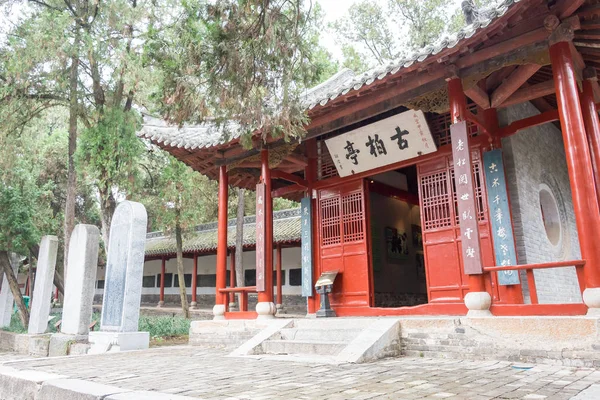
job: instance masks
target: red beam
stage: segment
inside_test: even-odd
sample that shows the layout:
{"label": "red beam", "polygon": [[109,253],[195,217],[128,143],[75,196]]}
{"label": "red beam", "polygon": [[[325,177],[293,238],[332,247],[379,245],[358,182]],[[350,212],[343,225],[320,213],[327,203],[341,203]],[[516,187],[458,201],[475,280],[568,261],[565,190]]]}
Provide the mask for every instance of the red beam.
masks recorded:
{"label": "red beam", "polygon": [[564,260],[566,261],[561,261],[542,263],[526,264],[510,266],[487,266],[483,268],[487,272],[497,271],[518,270],[525,270],[542,269],[562,267],[573,266],[584,266],[586,262],[585,260]]}
{"label": "red beam", "polygon": [[542,67],[536,64],[527,64],[519,67],[514,71],[510,75],[499,87],[494,90],[490,97],[492,107],[495,108],[497,107],[514,93],[532,76]]}
{"label": "red beam", "polygon": [[480,87],[476,83],[472,88],[465,90],[465,94],[474,102],[480,107],[484,109],[490,108],[490,99],[488,94]]}
{"label": "red beam", "polygon": [[508,98],[502,103],[497,106],[497,108],[501,108],[516,104],[519,104],[524,102],[529,101],[555,93],[555,85],[553,79],[548,81],[524,87],[514,92],[514,94]]}
{"label": "red beam", "polygon": [[300,177],[283,171],[278,170],[275,170],[271,171],[271,177],[273,178],[285,180],[289,182],[291,182],[301,186],[305,188],[308,187],[308,182]]}
{"label": "red beam", "polygon": [[287,186],[272,191],[272,197],[275,198],[279,198],[287,196],[287,195],[305,190],[305,187],[295,184]]}
{"label": "red beam", "polygon": [[562,19],[570,16],[585,3],[585,0],[562,0],[555,5],[551,10],[559,19]]}
{"label": "red beam", "polygon": [[501,137],[506,137],[516,133],[517,131],[528,128],[541,125],[546,123],[555,121],[559,119],[558,110],[554,110],[546,112],[514,122],[504,127],[499,129],[498,134]]}

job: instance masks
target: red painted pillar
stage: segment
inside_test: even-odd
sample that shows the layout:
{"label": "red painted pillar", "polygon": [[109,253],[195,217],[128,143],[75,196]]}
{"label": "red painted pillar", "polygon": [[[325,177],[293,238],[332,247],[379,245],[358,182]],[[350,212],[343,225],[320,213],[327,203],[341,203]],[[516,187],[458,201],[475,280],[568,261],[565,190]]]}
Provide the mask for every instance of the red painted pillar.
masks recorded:
{"label": "red painted pillar", "polygon": [[198,254],[194,252],[193,259],[193,270],[191,286],[192,284],[192,297],[191,306],[196,308],[197,304],[197,286],[198,264]]}
{"label": "red painted pillar", "polygon": [[265,251],[265,291],[258,293],[257,312],[260,318],[267,317],[272,317],[275,313],[275,306],[273,302],[273,208],[272,195],[271,172],[269,166],[269,150],[264,147],[261,151],[261,179],[265,186],[265,196],[264,200],[265,212],[265,227],[264,231]]}
{"label": "red painted pillar", "polygon": [[[451,119],[453,124],[464,120],[467,112],[467,104],[465,95],[463,91],[461,79],[457,77],[449,80],[448,83],[448,94],[450,105],[450,111]],[[483,274],[469,275],[469,292],[486,292],[484,276]],[[470,148],[470,144],[467,144],[466,148]]]}
{"label": "red painted pillar", "polygon": [[598,115],[598,111],[594,99],[593,82],[597,82],[597,74],[595,68],[591,67],[586,67],[583,72],[583,91],[581,95],[581,103],[583,116],[586,129],[587,138],[592,164],[597,198],[600,204],[600,121]]}
{"label": "red painted pillar", "polygon": [[165,257],[162,257],[161,264],[161,276],[160,281],[159,300],[158,307],[160,307],[164,306],[164,297],[165,281],[166,265],[166,261]]}
{"label": "red painted pillar", "polygon": [[218,237],[216,263],[216,290],[215,305],[213,308],[214,319],[224,319],[226,304],[226,295],[219,292],[219,289],[224,289],[226,285],[227,255],[227,222],[228,214],[227,210],[228,204],[228,176],[225,165],[219,167],[218,212],[218,222],[217,233]]}
{"label": "red painted pillar", "polygon": [[[318,152],[316,139],[311,139],[306,142],[306,155],[308,159],[308,164],[305,169],[304,173],[309,187],[307,188],[306,195],[312,198],[312,184],[317,181],[317,176]],[[313,286],[320,275],[320,258],[317,253],[318,249],[319,249],[318,236],[316,231],[318,228],[316,205],[316,200],[311,200],[312,210],[312,235],[313,241],[312,245],[313,253]],[[316,293],[311,297],[307,298],[307,314],[315,314],[318,308],[319,304]]]}
{"label": "red painted pillar", "polygon": [[551,35],[550,56],[556,90],[556,94],[572,194],[573,203],[582,257],[587,261],[584,270],[586,288],[583,295],[584,301],[589,308],[588,314],[600,314],[600,248],[597,244],[598,232],[600,225],[600,212],[595,189],[593,184],[594,180],[591,157],[586,137],[586,132],[579,98],[574,66],[569,44],[569,38],[556,37]]}
{"label": "red painted pillar", "polygon": [[276,307],[281,308],[282,302],[282,249],[281,244],[277,246],[276,268],[276,281],[277,288]]}
{"label": "red painted pillar", "polygon": [[[230,281],[229,286],[230,288],[234,288],[236,287],[235,283],[236,281],[235,268],[235,250],[230,251]],[[229,296],[229,302],[231,303],[235,303],[235,293],[230,293]]]}

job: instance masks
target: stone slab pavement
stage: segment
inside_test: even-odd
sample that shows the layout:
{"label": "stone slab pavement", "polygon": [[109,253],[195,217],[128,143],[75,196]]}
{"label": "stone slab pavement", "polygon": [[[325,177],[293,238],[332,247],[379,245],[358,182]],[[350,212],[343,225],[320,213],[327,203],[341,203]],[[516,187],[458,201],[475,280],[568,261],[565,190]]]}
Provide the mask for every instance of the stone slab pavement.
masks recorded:
{"label": "stone slab pavement", "polygon": [[159,392],[195,398],[239,400],[248,399],[432,399],[464,399],[475,400],[498,399],[556,400],[569,399],[575,396],[579,399],[590,399],[598,397],[585,397],[586,390],[599,393],[600,370],[552,365],[531,365],[529,369],[520,369],[513,363],[501,361],[469,361],[454,359],[402,358],[385,359],[366,364],[325,365],[261,359],[228,357],[226,350],[183,346],[174,346],[138,351],[97,355],[2,361],[2,367],[42,374],[57,374],[69,379],[76,379],[128,390]]}

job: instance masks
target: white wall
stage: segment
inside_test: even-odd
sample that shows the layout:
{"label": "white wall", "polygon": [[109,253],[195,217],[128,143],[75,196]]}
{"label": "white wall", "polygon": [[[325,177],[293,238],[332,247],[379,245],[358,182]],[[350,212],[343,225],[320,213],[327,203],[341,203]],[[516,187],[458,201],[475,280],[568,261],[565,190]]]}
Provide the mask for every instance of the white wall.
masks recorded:
{"label": "white wall", "polygon": [[[301,295],[301,286],[290,286],[289,269],[301,269],[301,249],[297,247],[282,249],[282,271],[285,275],[285,285],[282,286],[282,291],[284,295]],[[216,273],[216,255],[198,256],[198,275]],[[151,260],[144,263],[144,276],[155,276],[161,273],[161,260]],[[255,251],[244,251],[243,256],[244,270],[254,270],[256,263],[256,255]],[[177,271],[176,258],[172,258],[166,261],[166,273],[173,273],[173,280]],[[215,291],[215,287],[197,287],[197,295],[214,295]],[[191,274],[193,271],[193,259],[189,258],[184,258],[184,272]],[[159,287],[152,288],[142,288],[142,295],[154,294],[158,295],[160,291]],[[179,287],[165,287],[165,295],[179,295]],[[99,267],[97,273],[97,280],[104,280],[105,272],[105,267]],[[276,251],[274,251],[273,259],[275,270],[276,256]],[[104,289],[96,289],[96,294],[102,294]],[[230,268],[230,258],[228,255],[227,264],[228,271]],[[191,294],[191,288],[187,288],[187,292]]]}

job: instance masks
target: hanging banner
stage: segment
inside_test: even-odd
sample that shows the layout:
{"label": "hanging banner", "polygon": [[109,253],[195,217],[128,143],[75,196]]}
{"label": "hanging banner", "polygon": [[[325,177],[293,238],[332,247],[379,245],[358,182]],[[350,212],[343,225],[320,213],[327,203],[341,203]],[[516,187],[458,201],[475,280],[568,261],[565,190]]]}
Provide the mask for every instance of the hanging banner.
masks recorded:
{"label": "hanging banner", "polygon": [[450,126],[453,154],[453,158],[455,178],[456,196],[458,203],[458,217],[460,226],[462,249],[462,257],[465,274],[479,274],[483,273],[480,248],[478,220],[474,194],[473,175],[471,168],[471,155],[468,143],[467,123],[463,121]]}
{"label": "hanging banner", "polygon": [[410,110],[326,140],[327,147],[340,177],[345,177],[437,151],[436,146],[422,111]]}
{"label": "hanging banner", "polygon": [[265,199],[265,186],[262,182],[256,185],[256,222],[255,226],[256,236],[256,287],[258,292],[265,291],[265,260],[266,252],[265,231],[265,219],[266,219],[264,199]]}
{"label": "hanging banner", "polygon": [[312,216],[311,197],[304,197],[301,200],[301,250],[302,286],[302,296],[307,297],[313,297],[313,273],[312,240]]}
{"label": "hanging banner", "polygon": [[[517,264],[516,252],[512,227],[512,223],[508,199],[503,162],[502,149],[496,149],[483,154],[483,158],[485,173],[488,203],[488,207],[490,215],[496,265],[501,266],[511,266]],[[520,283],[518,271],[498,271],[498,283],[501,285],[512,285]]]}

